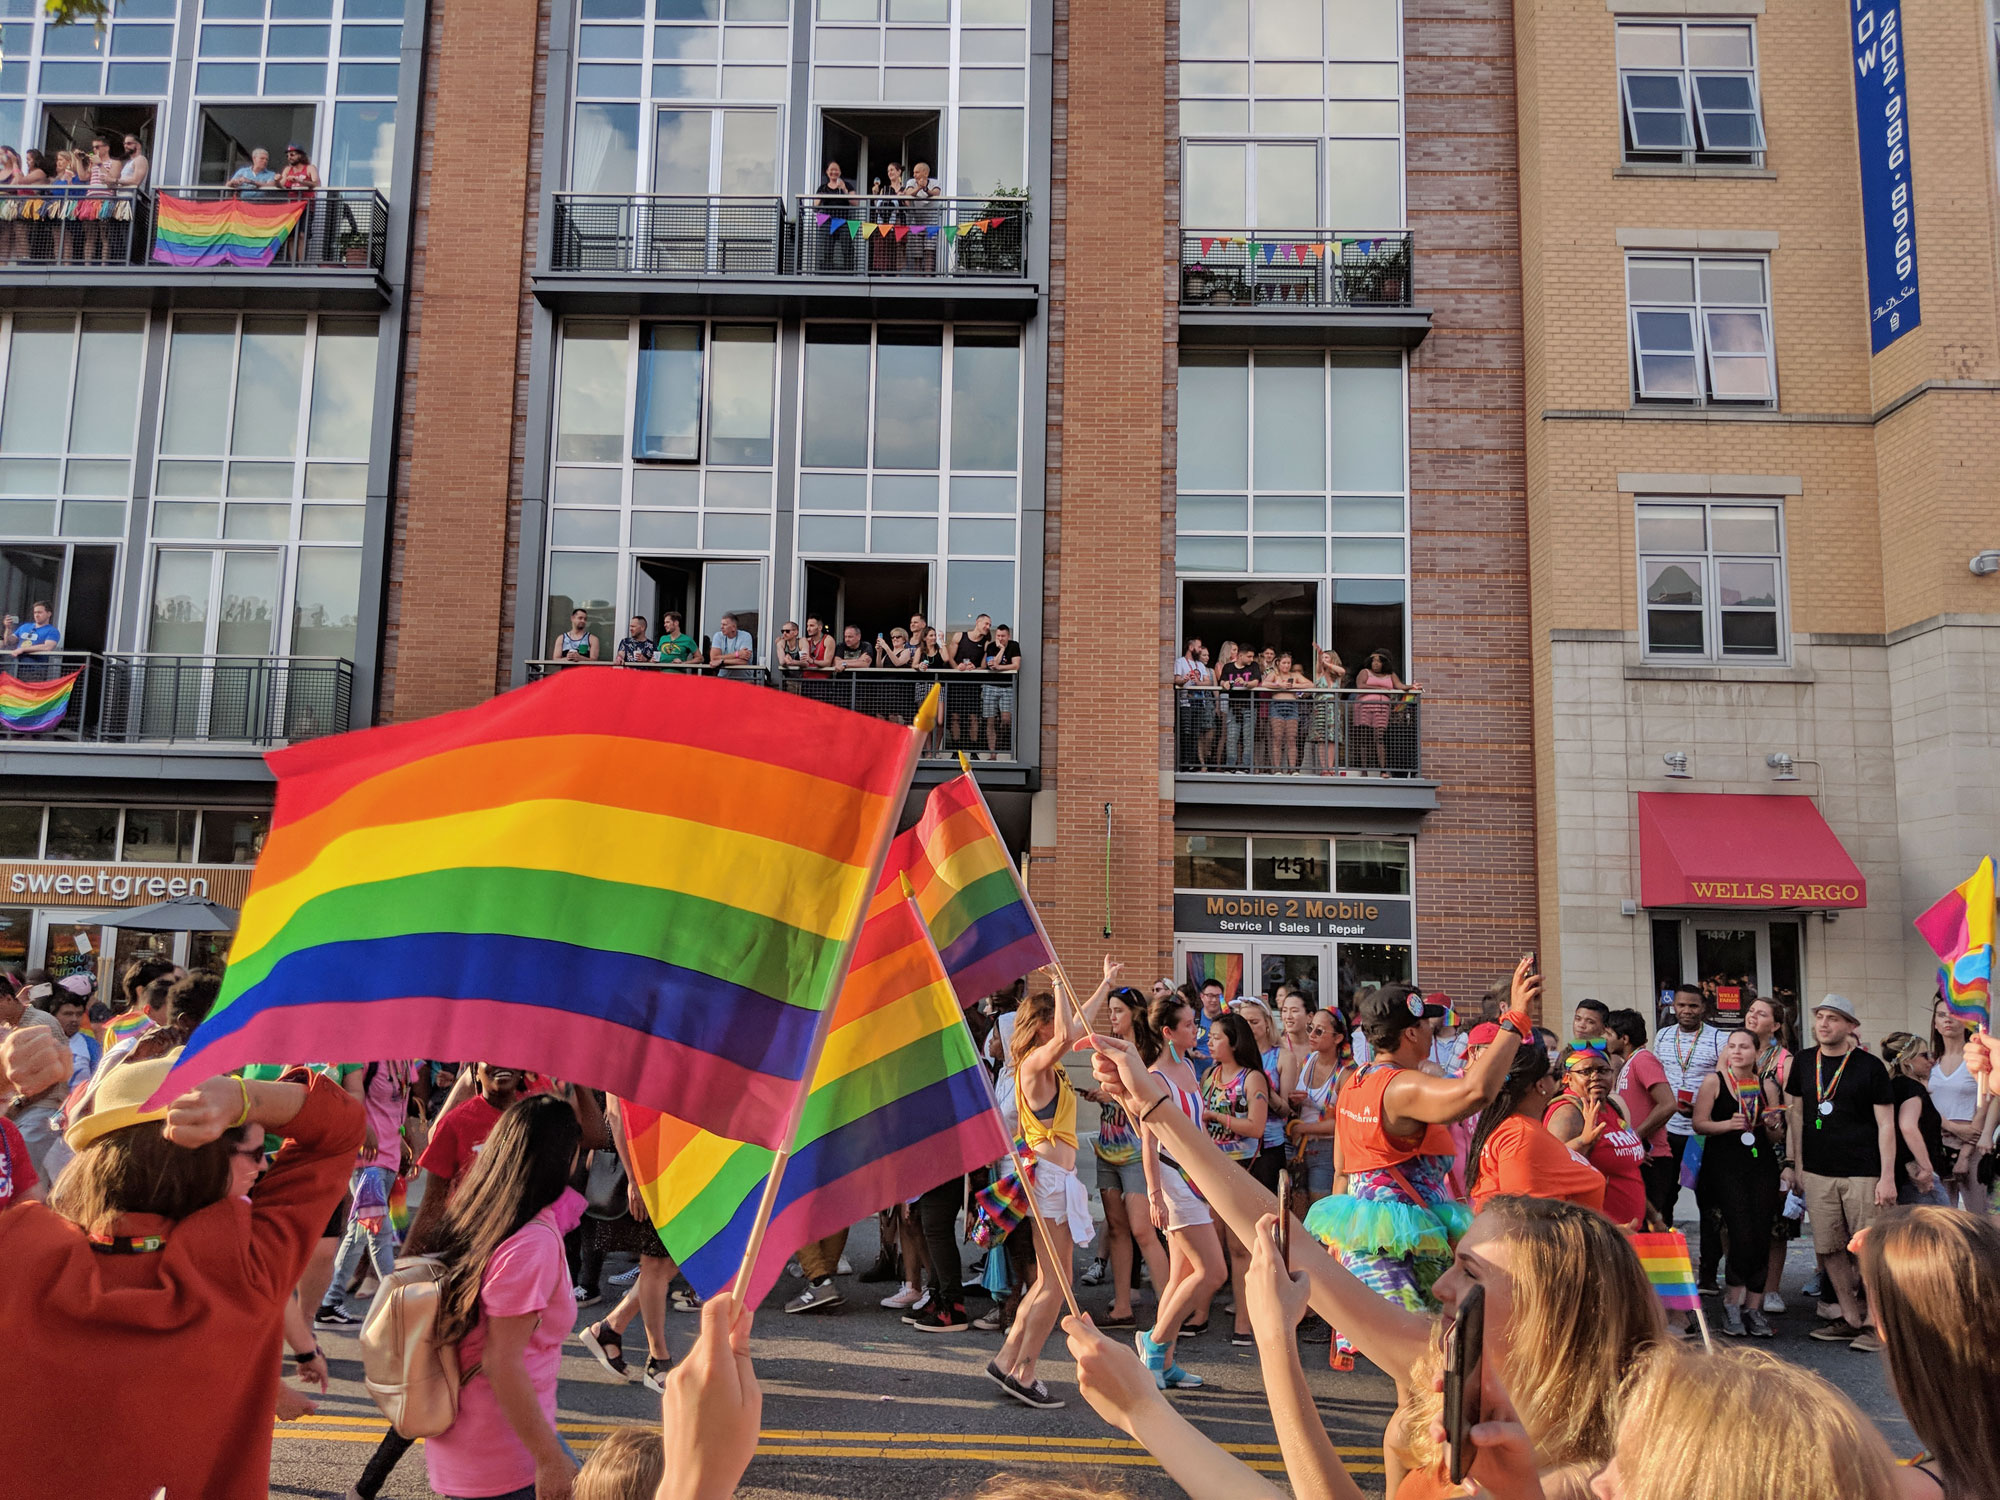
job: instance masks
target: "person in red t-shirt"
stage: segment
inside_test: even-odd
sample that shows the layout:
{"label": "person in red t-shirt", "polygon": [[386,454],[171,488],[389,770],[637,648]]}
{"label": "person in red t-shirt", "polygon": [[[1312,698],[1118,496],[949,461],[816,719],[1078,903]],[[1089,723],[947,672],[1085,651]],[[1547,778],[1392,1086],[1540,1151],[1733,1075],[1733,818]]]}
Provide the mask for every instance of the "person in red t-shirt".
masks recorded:
{"label": "person in red t-shirt", "polygon": [[46,1190],[28,1154],[24,1137],[11,1121],[0,1117],[0,1211],[15,1203],[45,1200]]}
{"label": "person in red t-shirt", "polygon": [[1606,1035],[1610,1058],[1619,1068],[1617,1090],[1634,1131],[1649,1150],[1641,1169],[1649,1205],[1660,1220],[1671,1223],[1673,1207],[1680,1191],[1679,1168],[1668,1144],[1665,1127],[1677,1110],[1678,1102],[1657,1057],[1648,1046],[1645,1018],[1634,1009],[1613,1010],[1608,1022]]}
{"label": "person in red t-shirt", "polygon": [[1482,1115],[1471,1146],[1468,1167],[1469,1198],[1476,1214],[1496,1194],[1560,1199],[1601,1211],[1605,1201],[1605,1178],[1587,1160],[1556,1139],[1540,1119],[1556,1088],[1545,1049],[1525,1046],[1518,1051],[1497,1095]]}
{"label": "person in red t-shirt", "polygon": [[1557,1140],[1583,1156],[1605,1177],[1605,1199],[1601,1210],[1619,1226],[1629,1229],[1644,1227],[1648,1207],[1641,1170],[1648,1150],[1630,1124],[1623,1102],[1614,1091],[1616,1071],[1600,1038],[1572,1043],[1563,1055],[1563,1089],[1548,1106],[1542,1120]]}

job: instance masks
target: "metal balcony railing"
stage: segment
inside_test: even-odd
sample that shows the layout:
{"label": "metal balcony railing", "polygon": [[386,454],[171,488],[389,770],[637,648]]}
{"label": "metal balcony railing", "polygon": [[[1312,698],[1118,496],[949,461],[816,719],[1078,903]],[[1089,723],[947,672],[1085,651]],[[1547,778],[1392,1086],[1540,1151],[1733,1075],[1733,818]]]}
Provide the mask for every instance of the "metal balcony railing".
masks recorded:
{"label": "metal balcony railing", "polygon": [[700,663],[623,663],[612,660],[581,661],[539,659],[526,662],[526,678],[531,683],[567,670],[611,669],[641,672],[721,677],[754,685],[769,685],[771,673],[762,666],[736,666],[724,668]]}
{"label": "metal balcony railing", "polygon": [[0,656],[0,670],[11,673],[33,697],[69,676],[68,693],[47,711],[54,716],[40,728],[23,728],[17,716],[0,722],[0,738],[12,743],[274,745],[308,740],[348,730],[353,692],[353,663],[347,659],[310,657],[245,657],[159,653],[63,653]]}
{"label": "metal balcony railing", "polygon": [[922,749],[925,759],[950,759],[963,752],[975,759],[1012,762],[1018,759],[1016,716],[1019,673],[974,671],[939,673],[866,668],[811,674],[786,669],[778,675],[784,691],[909,726],[934,683],[942,686],[939,724]]}
{"label": "metal balcony railing", "polygon": [[552,270],[651,274],[773,277],[783,273],[786,223],[783,200],[777,197],[706,197],[561,193],[556,195]]}
{"label": "metal balcony railing", "polygon": [[1260,231],[1241,229],[1184,229],[1181,240],[1181,303],[1183,307],[1261,308],[1278,307],[1302,311],[1411,308],[1413,238],[1408,230],[1368,233],[1330,230]]}
{"label": "metal balcony railing", "polygon": [[[164,271],[227,267],[247,272],[349,269],[380,272],[386,263],[387,201],[371,189],[321,189],[299,192],[274,188],[233,189],[216,185],[117,190],[95,198],[81,185],[0,186],[0,266],[85,270],[92,268],[150,266]],[[298,206],[297,219],[275,224],[266,236],[257,222],[222,243],[202,232],[215,204],[244,203],[255,221],[273,217],[272,211]]]}
{"label": "metal balcony railing", "polygon": [[798,199],[797,268],[802,275],[948,279],[1025,276],[1029,211],[1026,197],[906,198],[858,194],[833,197],[806,194]]}
{"label": "metal balcony railing", "polygon": [[1421,774],[1421,691],[1311,688],[1282,690],[1183,686],[1175,688],[1176,767],[1183,774],[1300,775],[1315,777],[1414,777]]}

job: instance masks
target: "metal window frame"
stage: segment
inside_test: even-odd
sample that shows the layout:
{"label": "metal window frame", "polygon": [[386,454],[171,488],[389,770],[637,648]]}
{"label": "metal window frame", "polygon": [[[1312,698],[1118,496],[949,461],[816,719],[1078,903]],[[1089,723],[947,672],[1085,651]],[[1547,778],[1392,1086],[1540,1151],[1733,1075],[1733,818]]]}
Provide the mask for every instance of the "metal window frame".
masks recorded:
{"label": "metal window frame", "polygon": [[[1633,250],[1626,252],[1626,286],[1632,398],[1635,403],[1669,403],[1687,406],[1776,409],[1779,405],[1769,255],[1760,254],[1704,254],[1697,252]],[[1757,313],[1763,328],[1768,395],[1755,398],[1717,396],[1714,375],[1716,355],[1708,335],[1707,317],[1710,312]],[[1701,389],[1693,396],[1649,392],[1646,388],[1642,355],[1683,351],[1650,349],[1641,344],[1638,319],[1640,313],[1682,313],[1692,321]],[[1757,264],[1762,277],[1762,300],[1756,303],[1740,302],[1709,304],[1701,294],[1700,267],[1705,261]],[[1689,266],[1693,295],[1690,301],[1646,301],[1633,298],[1630,274],[1635,261],[1683,261]],[[1723,359],[1748,359],[1744,355],[1724,354]]]}
{"label": "metal window frame", "polygon": [[[1669,16],[1635,17],[1620,25],[1673,26],[1681,32],[1681,67],[1617,68],[1619,101],[1624,130],[1621,156],[1626,163],[1643,162],[1678,155],[1681,164],[1698,165],[1725,157],[1725,163],[1761,166],[1768,141],[1762,119],[1762,101],[1758,78],[1762,66],[1755,16],[1705,17],[1698,20],[1679,20]],[[1641,146],[1637,142],[1627,80],[1635,76],[1676,76],[1680,79],[1687,144],[1679,149]],[[1707,144],[1697,86],[1699,77],[1743,76],[1749,79],[1757,140],[1755,148],[1718,147]],[[1751,65],[1747,68],[1697,68],[1690,63],[1689,32],[1726,28],[1748,30]]]}
{"label": "metal window frame", "polygon": [[[1714,155],[1733,155],[1763,152],[1766,148],[1766,139],[1761,117],[1761,96],[1754,67],[1749,70],[1723,69],[1690,69],[1688,77],[1688,90],[1693,109],[1698,151]],[[1748,110],[1711,108],[1702,102],[1700,86],[1703,80],[1714,78],[1742,78],[1749,88],[1751,102]],[[1716,145],[1708,139],[1708,119],[1711,114],[1733,116],[1749,115],[1756,141],[1750,146]]]}
{"label": "metal window frame", "polygon": [[[1790,663],[1788,568],[1786,562],[1785,508],[1781,497],[1748,495],[1715,497],[1645,495],[1635,498],[1633,510],[1641,659],[1656,664],[1746,665],[1783,666]],[[1721,627],[1724,610],[1720,598],[1718,566],[1723,561],[1764,562],[1775,568],[1775,603],[1770,606],[1730,606],[1734,614],[1770,614],[1776,619],[1776,651],[1767,654],[1725,650]],[[1655,649],[1650,638],[1646,577],[1649,565],[1664,562],[1699,563],[1702,601],[1698,606],[1662,605],[1657,608],[1682,613],[1698,613],[1702,619],[1702,647],[1698,653]],[[1762,508],[1774,513],[1777,547],[1775,552],[1718,552],[1714,546],[1713,515],[1717,508]],[[1652,507],[1701,508],[1704,546],[1699,553],[1683,549],[1648,550],[1636,545],[1643,513]]]}
{"label": "metal window frame", "polygon": [[[1735,304],[1712,306],[1698,302],[1698,314],[1700,350],[1707,379],[1706,403],[1726,405],[1775,403],[1775,376],[1771,316],[1768,303],[1757,307]],[[1761,357],[1766,377],[1766,395],[1756,397],[1719,396],[1716,375],[1719,362],[1748,363],[1759,357],[1735,352],[1718,352],[1710,335],[1709,319],[1721,315],[1739,316],[1752,313],[1759,319],[1764,348]]]}
{"label": "metal window frame", "polygon": [[[1683,70],[1637,69],[1621,69],[1619,74],[1620,96],[1626,131],[1625,155],[1655,155],[1677,150],[1684,154],[1696,148],[1696,137],[1691,118],[1688,75]],[[1681,95],[1680,109],[1671,112],[1661,108],[1639,106],[1632,97],[1631,83],[1640,77],[1673,80]],[[1664,116],[1670,113],[1679,121],[1683,140],[1678,147],[1640,145],[1636,119],[1641,115]]]}

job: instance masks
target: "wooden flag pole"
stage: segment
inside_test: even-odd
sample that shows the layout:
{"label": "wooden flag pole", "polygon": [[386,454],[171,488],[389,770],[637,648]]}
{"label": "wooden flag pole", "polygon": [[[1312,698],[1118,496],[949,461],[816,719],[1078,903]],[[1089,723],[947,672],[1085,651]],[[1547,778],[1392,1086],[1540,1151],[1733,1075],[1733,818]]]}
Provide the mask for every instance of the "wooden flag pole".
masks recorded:
{"label": "wooden flag pole", "polygon": [[874,900],[926,738],[937,726],[941,689],[934,683],[917,713],[909,733],[895,789],[870,852],[869,872],[857,911],[838,953],[824,1004],[815,1024],[799,1084],[795,1090],[781,1142],[767,1177],[731,1293],[741,1302],[747,1293],[775,1207],[777,1194],[792,1152],[806,1102],[831,1028],[831,1020],[847,977],[863,923]]}

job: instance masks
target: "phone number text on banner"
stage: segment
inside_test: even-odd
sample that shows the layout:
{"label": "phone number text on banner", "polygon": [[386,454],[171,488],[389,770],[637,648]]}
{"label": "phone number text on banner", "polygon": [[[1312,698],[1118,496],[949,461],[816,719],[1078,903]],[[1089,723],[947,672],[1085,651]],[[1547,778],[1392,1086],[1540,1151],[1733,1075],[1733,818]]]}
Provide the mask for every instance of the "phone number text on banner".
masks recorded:
{"label": "phone number text on banner", "polygon": [[1877,353],[1922,323],[1914,229],[1900,0],[1887,0],[1869,7],[1866,0],[1856,0],[1851,15],[1863,226],[1866,254],[1872,352]]}

